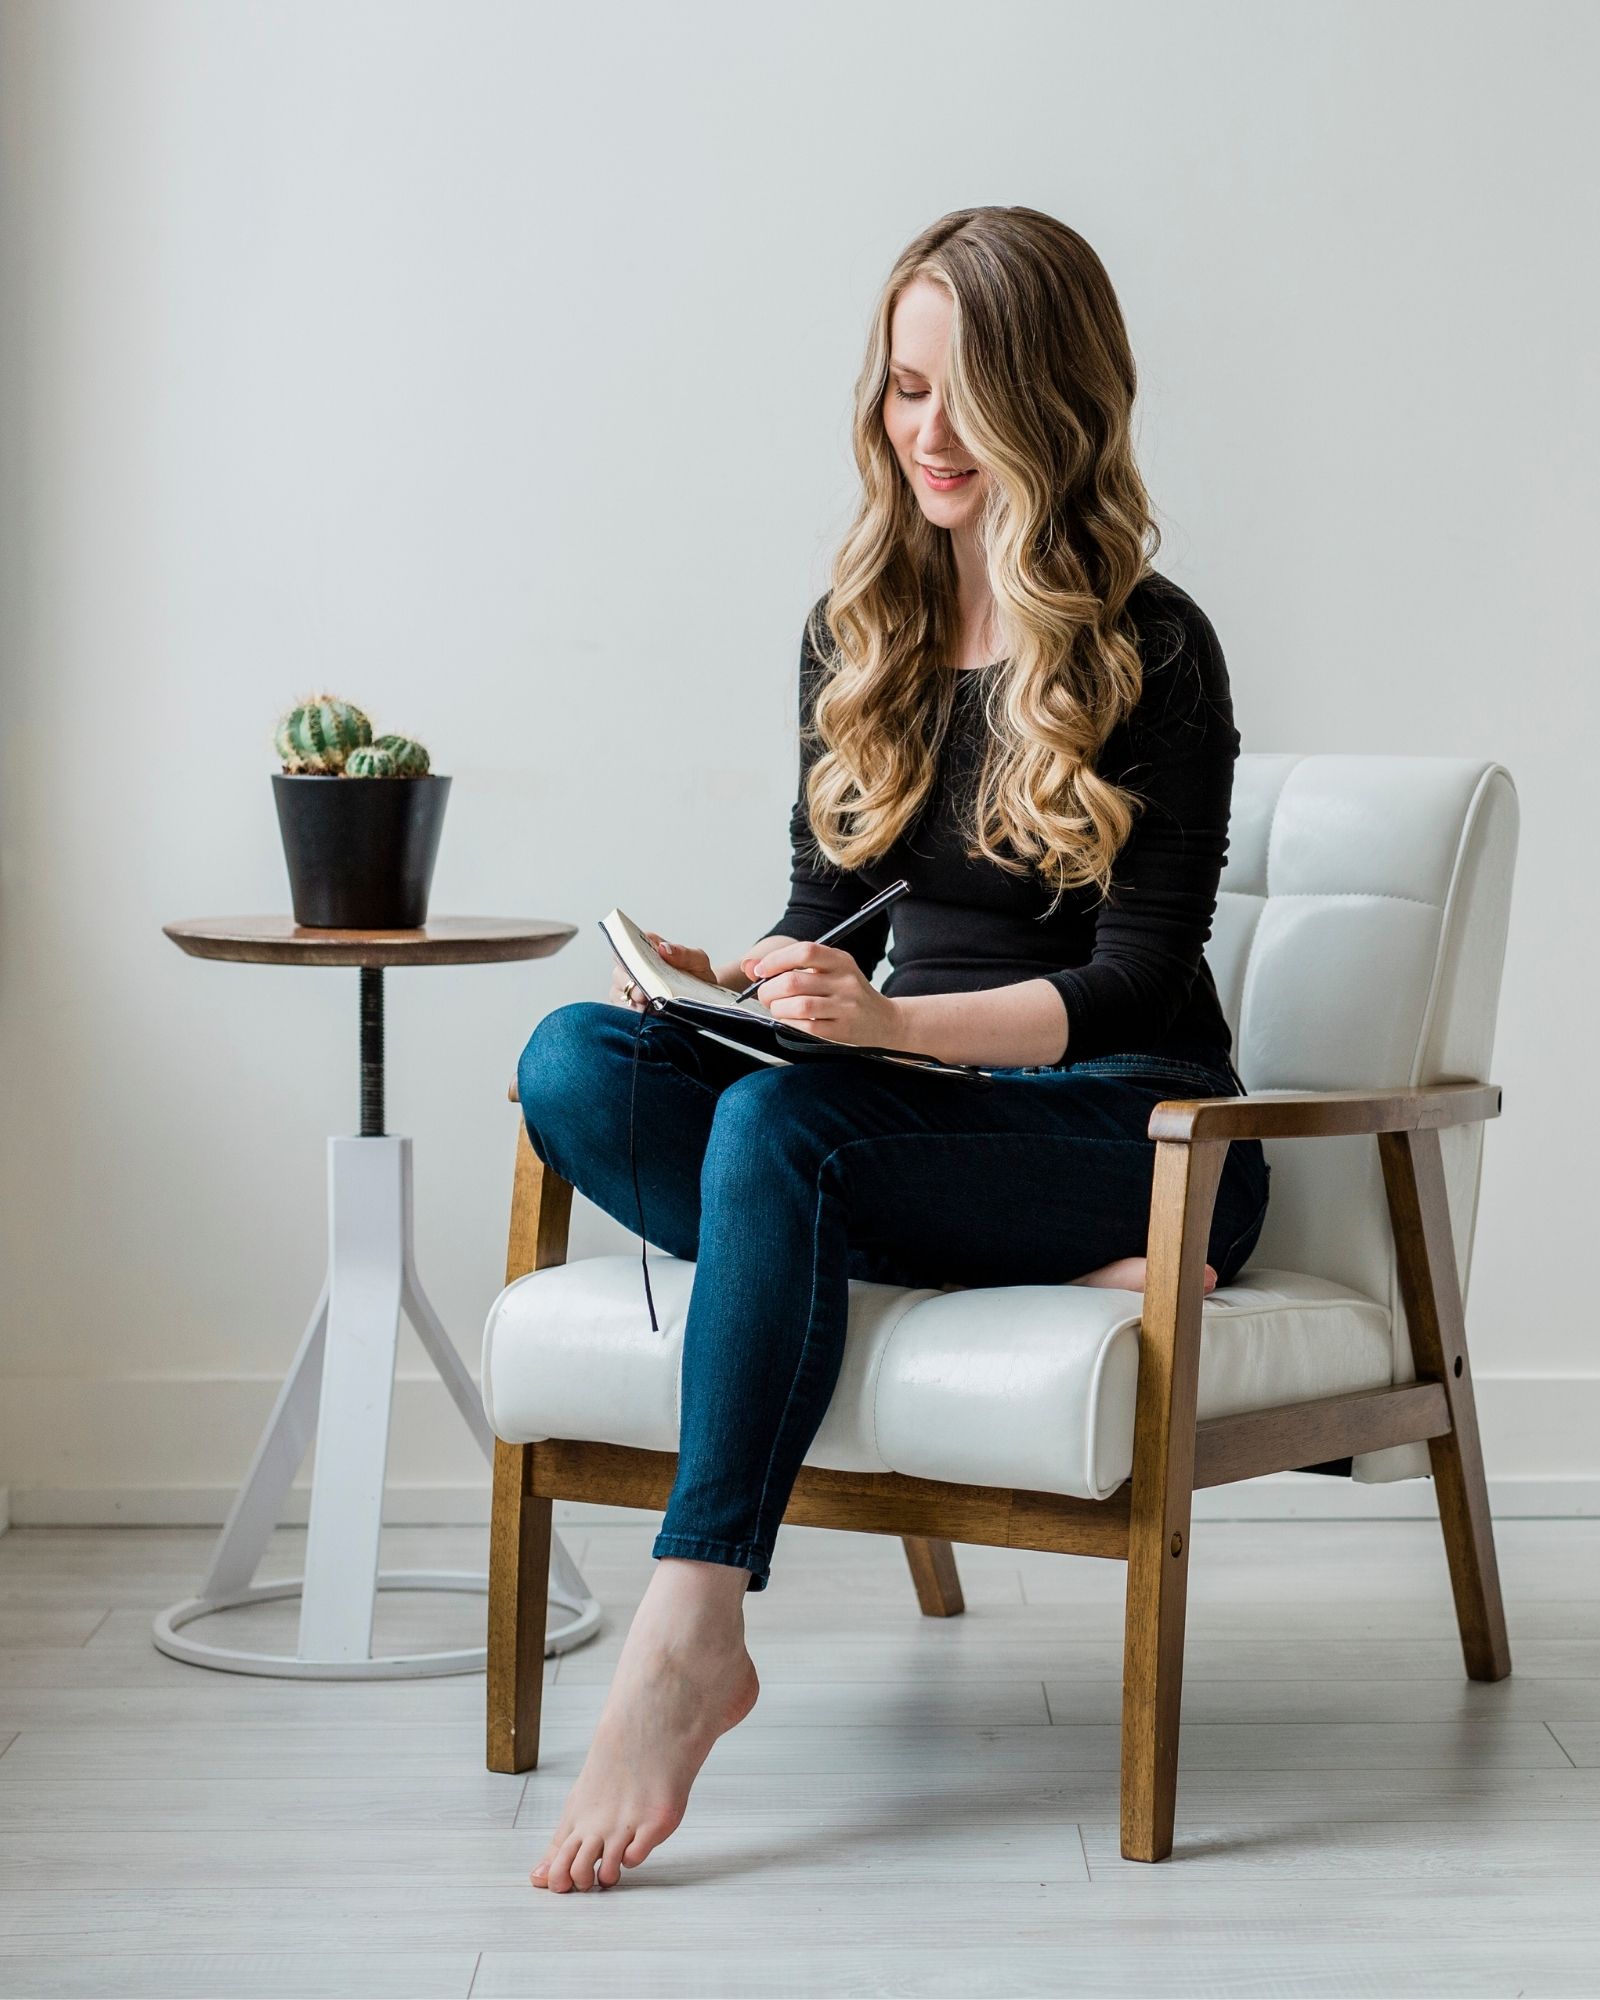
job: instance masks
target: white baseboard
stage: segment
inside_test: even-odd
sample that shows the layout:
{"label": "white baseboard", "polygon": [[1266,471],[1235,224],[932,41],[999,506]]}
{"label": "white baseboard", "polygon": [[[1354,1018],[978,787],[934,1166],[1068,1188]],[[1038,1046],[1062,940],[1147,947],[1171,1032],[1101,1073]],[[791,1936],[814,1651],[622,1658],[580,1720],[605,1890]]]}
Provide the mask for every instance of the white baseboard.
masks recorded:
{"label": "white baseboard", "polygon": [[[233,1499],[233,1489],[217,1486],[62,1488],[37,1487],[13,1492],[11,1520],[17,1527],[181,1527],[220,1528]],[[384,1519],[388,1525],[488,1525],[490,1488],[487,1480],[481,1485],[390,1485],[385,1492]],[[279,1521],[283,1527],[304,1527],[308,1520],[309,1485],[292,1487]]]}
{"label": "white baseboard", "polygon": [[[277,1392],[275,1379],[237,1376],[80,1378],[11,1377],[0,1396],[0,1462],[7,1466],[11,1520],[18,1525],[221,1525]],[[1492,1511],[1502,1518],[1600,1516],[1600,1375],[1525,1375],[1478,1376],[1477,1388]],[[489,1469],[437,1376],[405,1371],[395,1383],[386,1517],[397,1524],[474,1523],[488,1519]],[[1196,1519],[1365,1519],[1433,1517],[1438,1509],[1431,1480],[1368,1485],[1317,1475],[1281,1474],[1197,1495]],[[310,1468],[305,1467],[286,1507],[285,1524],[305,1522]],[[590,1509],[563,1519],[633,1519],[631,1509]]]}
{"label": "white baseboard", "polygon": [[[1421,1478],[1370,1484],[1321,1475],[1277,1474],[1229,1486],[1202,1490],[1194,1496],[1193,1519],[1212,1521],[1438,1519],[1438,1503],[1433,1479]],[[1600,1478],[1489,1478],[1490,1512],[1496,1519],[1600,1517]]]}
{"label": "white baseboard", "polygon": [[[1214,1521],[1436,1519],[1437,1501],[1431,1478],[1365,1485],[1341,1478],[1282,1474],[1197,1493],[1193,1518]],[[232,1498],[232,1490],[219,1487],[151,1487],[135,1488],[37,1488],[12,1491],[10,1519],[18,1527],[220,1527]],[[1489,1480],[1491,1511],[1498,1518],[1600,1518],[1600,1479],[1512,1479]],[[490,1489],[485,1485],[391,1485],[386,1494],[385,1519],[390,1525],[488,1525]],[[557,1502],[556,1521],[593,1524],[642,1521],[650,1511],[595,1503]],[[292,1489],[281,1525],[304,1526],[310,1489]]]}

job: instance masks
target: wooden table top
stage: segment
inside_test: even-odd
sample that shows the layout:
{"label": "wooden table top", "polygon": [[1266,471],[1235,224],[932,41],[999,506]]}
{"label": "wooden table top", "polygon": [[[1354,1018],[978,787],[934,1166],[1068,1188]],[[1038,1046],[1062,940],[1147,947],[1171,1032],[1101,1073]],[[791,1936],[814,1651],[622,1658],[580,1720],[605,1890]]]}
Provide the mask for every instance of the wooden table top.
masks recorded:
{"label": "wooden table top", "polygon": [[577,934],[575,925],[551,920],[461,916],[434,917],[421,929],[355,930],[301,927],[288,915],[272,914],[185,920],[165,924],[162,931],[188,954],[201,958],[271,964],[372,967],[506,962],[551,956]]}

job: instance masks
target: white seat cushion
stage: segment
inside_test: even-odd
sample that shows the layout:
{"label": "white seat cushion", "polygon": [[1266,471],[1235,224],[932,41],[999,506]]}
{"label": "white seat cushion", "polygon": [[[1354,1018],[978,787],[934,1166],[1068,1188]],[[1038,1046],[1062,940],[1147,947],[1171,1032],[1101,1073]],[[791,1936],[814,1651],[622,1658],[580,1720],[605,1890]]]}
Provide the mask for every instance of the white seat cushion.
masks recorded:
{"label": "white seat cushion", "polygon": [[[807,1465],[1104,1499],[1131,1474],[1142,1293],[1066,1284],[944,1290],[915,1289],[851,1280],[845,1362],[827,1415],[806,1457]],[[695,1264],[657,1252],[649,1265],[660,1331],[650,1329],[638,1257],[605,1254],[531,1273],[506,1286],[489,1310],[484,1339],[481,1388],[492,1428],[509,1443],[562,1437],[675,1453],[679,1434],[679,1366]],[[1323,1277],[1256,1267],[1208,1296],[1203,1309],[1198,1415],[1204,1419],[1391,1384],[1394,1353],[1389,1313],[1378,1303]]]}

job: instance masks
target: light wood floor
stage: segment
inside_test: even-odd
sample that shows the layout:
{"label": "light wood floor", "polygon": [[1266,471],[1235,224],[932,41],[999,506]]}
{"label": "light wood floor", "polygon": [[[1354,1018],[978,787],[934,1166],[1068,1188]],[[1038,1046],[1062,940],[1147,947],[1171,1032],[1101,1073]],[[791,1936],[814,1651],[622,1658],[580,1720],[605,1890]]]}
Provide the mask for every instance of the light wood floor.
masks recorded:
{"label": "light wood floor", "polygon": [[[1437,1525],[1423,1522],[1196,1524],[1176,1854],[1157,1868],[1123,1863],[1116,1838],[1122,1567],[1078,1559],[960,1550],[969,1611],[951,1622],[921,1618],[897,1543],[785,1528],[770,1590],[749,1600],[748,1626],[765,1689],[752,1719],[713,1751],[682,1831],[612,1893],[551,1897],[525,1884],[581,1757],[630,1611],[648,1576],[654,1516],[564,1530],[608,1614],[598,1640],[548,1667],[543,1765],[526,1780],[483,1770],[480,1677],[391,1685],[292,1684],[186,1669],[151,1648],[150,1616],[196,1584],[211,1537],[189,1530],[14,1530],[0,1540],[0,1987],[9,1995],[715,1996],[1592,1995],[1600,1991],[1600,1521],[1499,1523],[1515,1671],[1505,1684],[1464,1680]],[[409,1599],[384,1606],[385,1631],[450,1645],[481,1619],[481,1602]],[[393,1530],[384,1557],[396,1567],[471,1567],[482,1558],[481,1530]],[[260,1644],[286,1646],[293,1612],[267,1606],[225,1621]],[[292,1572],[304,1535],[283,1533],[263,1574]]]}

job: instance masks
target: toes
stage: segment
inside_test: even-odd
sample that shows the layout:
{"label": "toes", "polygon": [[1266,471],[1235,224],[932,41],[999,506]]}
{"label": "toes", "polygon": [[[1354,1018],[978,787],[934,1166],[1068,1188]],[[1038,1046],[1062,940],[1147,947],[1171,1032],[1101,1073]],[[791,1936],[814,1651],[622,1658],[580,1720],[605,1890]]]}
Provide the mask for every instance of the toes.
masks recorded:
{"label": "toes", "polygon": [[681,1815],[648,1819],[640,1824],[621,1855],[623,1866],[630,1868],[637,1867],[651,1851],[674,1830],[682,1816]]}
{"label": "toes", "polygon": [[598,1880],[601,1887],[607,1888],[616,1886],[621,1878],[624,1851],[634,1832],[634,1828],[630,1825],[608,1836],[598,1870]]}
{"label": "toes", "polygon": [[594,1870],[604,1848],[604,1836],[597,1834],[590,1834],[584,1837],[570,1865],[570,1872],[574,1888],[579,1891],[589,1891],[595,1887]]}
{"label": "toes", "polygon": [[529,1875],[533,1886],[562,1892],[614,1887],[620,1882],[623,1867],[637,1865],[671,1828],[654,1822],[637,1831],[631,1822],[605,1836],[571,1831],[557,1837]]}
{"label": "toes", "polygon": [[568,1841],[574,1831],[569,1816],[570,1800],[555,1831],[549,1840],[543,1855],[530,1872],[530,1880],[535,1887],[550,1887],[548,1878],[564,1844]]}
{"label": "toes", "polygon": [[545,1887],[558,1892],[569,1892],[573,1886],[571,1865],[582,1844],[582,1836],[573,1832],[563,1840],[553,1856],[549,1867]]}

